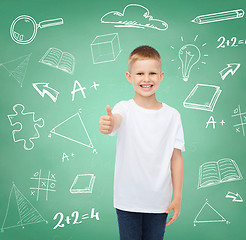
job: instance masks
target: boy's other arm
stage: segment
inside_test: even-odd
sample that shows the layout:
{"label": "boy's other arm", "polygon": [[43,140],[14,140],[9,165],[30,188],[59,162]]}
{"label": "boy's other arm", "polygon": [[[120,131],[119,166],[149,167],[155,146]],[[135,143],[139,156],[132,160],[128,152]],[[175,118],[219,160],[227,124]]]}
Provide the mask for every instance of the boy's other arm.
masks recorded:
{"label": "boy's other arm", "polygon": [[172,209],[174,212],[174,214],[172,218],[170,218],[166,224],[166,225],[170,225],[171,224],[176,220],[180,213],[181,203],[182,195],[183,175],[183,159],[182,154],[180,149],[178,149],[174,148],[173,154],[171,160],[171,172],[173,188],[173,200],[166,211],[166,213],[169,213]]}
{"label": "boy's other arm", "polygon": [[107,114],[106,116],[101,116],[100,119],[99,124],[100,132],[104,134],[109,134],[113,132],[113,131],[118,129],[120,126],[122,118],[120,114],[112,114],[111,109],[109,105],[106,106]]}

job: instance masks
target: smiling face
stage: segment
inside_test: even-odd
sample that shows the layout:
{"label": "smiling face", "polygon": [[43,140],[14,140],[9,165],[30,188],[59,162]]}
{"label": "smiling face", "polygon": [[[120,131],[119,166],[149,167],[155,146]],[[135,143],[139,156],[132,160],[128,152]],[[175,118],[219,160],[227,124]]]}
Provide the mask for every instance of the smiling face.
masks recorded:
{"label": "smiling face", "polygon": [[135,97],[155,97],[155,93],[159,87],[160,83],[162,80],[164,76],[164,72],[161,72],[161,62],[155,59],[144,59],[142,60],[138,60],[133,63],[130,68],[130,72],[126,72],[126,76],[129,82],[132,83],[133,87],[135,91]]}

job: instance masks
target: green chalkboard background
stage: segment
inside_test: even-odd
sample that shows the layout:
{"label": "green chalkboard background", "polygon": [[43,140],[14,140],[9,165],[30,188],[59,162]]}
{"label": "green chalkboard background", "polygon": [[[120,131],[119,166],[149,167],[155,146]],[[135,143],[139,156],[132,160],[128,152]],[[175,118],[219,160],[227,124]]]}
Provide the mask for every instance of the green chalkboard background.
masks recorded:
{"label": "green chalkboard background", "polygon": [[[190,0],[186,1],[176,0],[131,1],[109,0],[105,1],[53,0],[33,1],[2,0],[0,10],[1,15],[0,28],[0,70],[1,85],[0,92],[1,115],[0,206],[0,239],[6,240],[21,239],[29,240],[58,239],[84,239],[88,240],[101,239],[109,240],[119,239],[117,220],[113,203],[113,186],[116,137],[110,137],[100,133],[98,123],[101,115],[106,115],[106,105],[114,106],[118,101],[131,99],[134,95],[133,88],[125,77],[128,55],[138,45],[150,45],[159,51],[162,58],[165,75],[157,94],[159,100],[177,109],[181,114],[185,136],[186,150],[183,154],[184,162],[184,182],[181,214],[175,223],[166,228],[166,239],[192,239],[196,240],[229,239],[245,239],[245,205],[246,197],[245,178],[208,187],[198,189],[199,167],[204,163],[225,158],[233,159],[237,164],[243,177],[246,177],[246,138],[243,129],[246,125],[233,126],[245,122],[245,115],[231,117],[240,104],[241,113],[246,112],[245,94],[246,90],[245,72],[246,38],[246,17],[232,20],[201,24],[193,23],[192,20],[199,15],[246,8],[246,2],[238,0],[200,1]],[[111,24],[101,23],[101,16],[113,10],[120,12],[129,4],[134,3],[146,7],[153,18],[165,21],[168,25],[168,29],[164,31],[148,28],[118,28]],[[34,146],[31,150],[24,150],[24,141],[14,142],[12,132],[20,128],[20,123],[12,127],[7,116],[14,114],[13,106],[21,103],[24,107],[24,113],[35,112],[34,119],[44,118],[44,126],[37,129],[40,137],[33,140]],[[64,23],[58,26],[39,29],[34,40],[28,44],[18,44],[10,38],[10,24],[20,15],[27,15],[33,17],[37,23],[44,20],[62,18]],[[219,86],[222,91],[212,111],[185,108],[182,103],[197,83]],[[122,51],[115,61],[93,64],[90,45],[97,36],[117,33]],[[74,75],[39,62],[49,48],[57,48],[74,56],[75,60]],[[201,55],[199,62],[193,67],[188,82],[182,80],[181,62],[178,56],[179,49],[186,44],[193,44],[199,48]],[[93,145],[89,147],[50,133],[53,128],[75,114],[77,114],[64,129],[63,135],[79,136],[84,133],[79,117],[81,117]],[[92,193],[70,193],[70,188],[77,174],[94,174],[95,178]],[[28,140],[35,135],[34,123],[30,114],[26,116],[18,112],[18,117],[14,120],[23,123],[23,132],[16,132],[16,137]],[[194,224],[194,219],[207,200],[206,208],[212,212],[205,214],[204,220],[213,220],[214,211],[207,204],[212,206],[226,221],[222,222],[206,222]],[[49,83],[49,87],[59,92],[56,103],[46,94],[43,99],[32,83]],[[219,73],[230,63],[241,63],[240,67],[234,75],[230,74],[223,81]],[[17,212],[25,206],[37,216],[36,220],[26,219]],[[37,190],[38,180],[34,179],[41,171],[40,187],[47,187],[47,177],[50,176],[49,188],[56,191]],[[245,202],[233,202],[231,198],[225,198],[228,191],[239,194]],[[72,93],[76,79],[84,90],[85,97],[81,91],[75,93],[74,102]],[[21,226],[20,219],[30,223],[45,219],[40,223]],[[78,213],[80,224],[72,224]],[[211,116],[216,123],[206,126]],[[22,87],[15,79],[24,79]],[[56,227],[62,215],[62,227]],[[31,54],[29,60],[21,57]],[[223,47],[219,47],[223,39],[219,37],[224,37]],[[82,135],[81,140],[89,141]],[[95,217],[91,218],[93,208]],[[93,87],[94,82],[100,86]],[[6,227],[20,224],[16,227]],[[57,218],[53,219],[58,212]]]}

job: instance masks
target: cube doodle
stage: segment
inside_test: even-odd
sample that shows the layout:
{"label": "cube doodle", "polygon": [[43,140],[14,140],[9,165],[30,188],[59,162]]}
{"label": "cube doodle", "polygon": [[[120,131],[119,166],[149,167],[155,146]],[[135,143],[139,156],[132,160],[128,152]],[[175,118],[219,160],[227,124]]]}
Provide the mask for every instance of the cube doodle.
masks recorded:
{"label": "cube doodle", "polygon": [[108,62],[113,61],[117,60],[116,59],[119,55],[121,51],[120,43],[119,40],[118,33],[112,33],[114,34],[109,34],[97,36],[93,41],[91,44],[91,50],[93,62],[94,64]]}
{"label": "cube doodle", "polygon": [[[33,112],[28,112],[26,113],[24,112],[25,108],[22,104],[17,104],[13,106],[14,114],[8,116],[11,126],[19,125],[19,129],[12,130],[12,134],[14,142],[24,141],[24,148],[25,150],[29,150],[33,149],[34,145],[33,140],[39,138],[40,136],[37,127],[41,127],[40,128],[44,126],[44,119],[42,118],[35,120],[34,115],[36,114]],[[27,134],[32,136],[28,137],[23,138],[22,136]]]}

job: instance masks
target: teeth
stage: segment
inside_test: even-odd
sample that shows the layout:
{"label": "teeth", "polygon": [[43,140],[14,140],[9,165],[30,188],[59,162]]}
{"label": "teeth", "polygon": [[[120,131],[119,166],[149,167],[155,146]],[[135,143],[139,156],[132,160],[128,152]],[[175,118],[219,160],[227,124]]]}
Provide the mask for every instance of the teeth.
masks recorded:
{"label": "teeth", "polygon": [[141,87],[146,88],[153,86],[151,85],[140,85]]}

